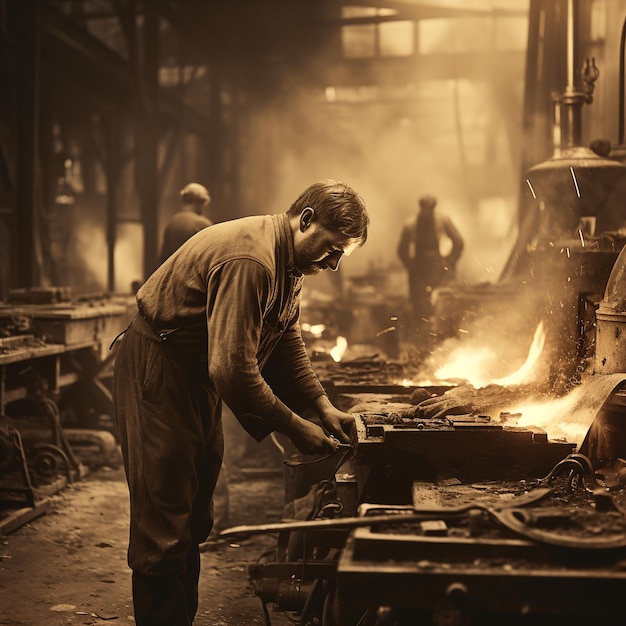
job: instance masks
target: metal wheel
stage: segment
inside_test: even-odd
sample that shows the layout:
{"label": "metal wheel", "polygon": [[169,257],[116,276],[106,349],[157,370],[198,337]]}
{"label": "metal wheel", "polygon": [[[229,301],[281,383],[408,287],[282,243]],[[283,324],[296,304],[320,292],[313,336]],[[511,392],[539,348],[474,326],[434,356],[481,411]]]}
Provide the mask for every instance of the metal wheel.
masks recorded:
{"label": "metal wheel", "polygon": [[28,456],[30,457],[28,463],[32,481],[36,488],[44,488],[53,486],[56,488],[61,488],[71,482],[71,464],[65,452],[60,448],[51,444],[40,444],[33,447]]}

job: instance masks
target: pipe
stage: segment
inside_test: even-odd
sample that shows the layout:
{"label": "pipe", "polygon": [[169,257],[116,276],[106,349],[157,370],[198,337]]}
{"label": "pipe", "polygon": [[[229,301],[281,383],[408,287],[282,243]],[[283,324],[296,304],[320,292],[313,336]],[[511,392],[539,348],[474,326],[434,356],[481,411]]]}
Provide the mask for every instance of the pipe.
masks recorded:
{"label": "pipe", "polygon": [[574,51],[574,0],[568,0],[567,27],[567,79],[568,81],[566,91],[574,91],[575,89]]}
{"label": "pipe", "polygon": [[619,120],[618,141],[618,145],[623,145],[624,141],[624,116],[625,96],[624,92],[625,86],[625,66],[624,57],[626,45],[626,20],[625,18],[622,28],[620,40],[620,50],[619,73],[619,103],[618,110]]}

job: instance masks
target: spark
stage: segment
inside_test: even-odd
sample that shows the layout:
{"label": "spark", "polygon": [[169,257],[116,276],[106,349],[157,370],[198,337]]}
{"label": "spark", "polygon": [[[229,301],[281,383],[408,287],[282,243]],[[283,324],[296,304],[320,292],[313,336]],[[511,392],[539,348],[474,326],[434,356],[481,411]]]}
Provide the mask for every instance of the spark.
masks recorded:
{"label": "spark", "polygon": [[569,167],[575,185],[577,196],[579,199],[581,197],[579,188],[578,184],[573,167],[571,166]]}

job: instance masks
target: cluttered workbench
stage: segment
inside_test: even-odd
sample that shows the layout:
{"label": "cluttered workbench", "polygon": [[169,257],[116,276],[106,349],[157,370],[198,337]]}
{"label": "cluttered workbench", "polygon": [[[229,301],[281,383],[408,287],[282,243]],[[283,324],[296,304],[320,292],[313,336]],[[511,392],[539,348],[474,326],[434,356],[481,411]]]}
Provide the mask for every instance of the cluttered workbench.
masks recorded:
{"label": "cluttered workbench", "polygon": [[116,452],[115,431],[111,398],[107,379],[111,362],[109,344],[127,323],[129,307],[126,301],[103,296],[75,299],[67,288],[20,290],[12,292],[7,302],[0,305],[0,534],[7,533],[45,510],[47,497],[85,474],[90,464],[109,460]]}

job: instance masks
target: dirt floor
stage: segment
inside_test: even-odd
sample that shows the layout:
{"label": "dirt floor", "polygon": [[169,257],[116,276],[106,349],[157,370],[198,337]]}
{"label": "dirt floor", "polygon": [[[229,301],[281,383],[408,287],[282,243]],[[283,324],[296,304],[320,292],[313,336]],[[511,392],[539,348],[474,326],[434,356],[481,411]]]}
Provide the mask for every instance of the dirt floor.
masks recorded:
{"label": "dirt floor", "polygon": [[[108,623],[133,623],[130,576],[126,563],[128,523],[127,491],[122,468],[102,467],[50,498],[50,509],[44,514],[12,532],[0,537],[0,625],[32,626],[91,625]],[[265,624],[260,600],[256,597],[247,576],[247,566],[274,547],[275,536],[261,535],[237,542],[216,541],[202,555],[199,609],[195,626],[241,626]],[[238,477],[230,483],[229,525],[252,524],[279,521],[283,510],[284,483],[279,471]],[[271,613],[272,626],[282,626],[292,623],[285,614]]]}

